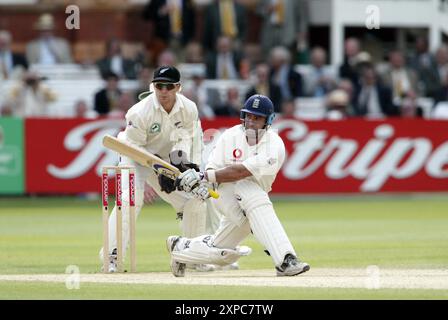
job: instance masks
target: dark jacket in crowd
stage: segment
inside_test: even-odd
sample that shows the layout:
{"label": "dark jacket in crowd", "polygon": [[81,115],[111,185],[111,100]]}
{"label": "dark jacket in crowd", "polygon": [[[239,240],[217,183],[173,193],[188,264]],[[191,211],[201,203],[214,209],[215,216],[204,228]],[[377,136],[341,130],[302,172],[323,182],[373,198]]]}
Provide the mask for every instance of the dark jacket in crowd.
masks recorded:
{"label": "dark jacket in crowd", "polygon": [[[94,103],[94,109],[98,114],[103,115],[107,114],[111,111],[112,107],[110,102],[107,96],[107,91],[106,89],[102,89],[95,94]],[[121,94],[121,90],[117,90],[117,95]]]}
{"label": "dark jacket in crowd", "polygon": [[[171,31],[170,18],[169,14],[161,15],[159,12],[162,7],[166,5],[167,0],[153,0],[146,4],[143,10],[143,18],[154,22],[154,35],[168,44],[172,36]],[[195,35],[196,23],[195,10],[193,0],[182,0],[182,35],[180,40],[184,45],[191,41]]]}
{"label": "dark jacket in crowd", "polygon": [[[378,96],[378,100],[382,113],[387,116],[398,116],[400,113],[399,108],[393,104],[392,94],[392,90],[389,88],[380,84],[376,84],[376,88]],[[355,115],[359,116],[363,116],[367,114],[368,110],[366,105],[359,105],[359,96],[362,90],[362,87],[357,87],[354,97],[353,103],[354,111]]]}

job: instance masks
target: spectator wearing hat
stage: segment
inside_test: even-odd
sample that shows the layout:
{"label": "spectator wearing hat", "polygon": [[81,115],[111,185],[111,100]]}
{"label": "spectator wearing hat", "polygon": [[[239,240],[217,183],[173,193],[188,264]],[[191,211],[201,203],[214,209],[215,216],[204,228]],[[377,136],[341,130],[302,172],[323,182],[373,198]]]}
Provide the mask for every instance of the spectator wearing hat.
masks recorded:
{"label": "spectator wearing hat", "polygon": [[20,54],[14,53],[10,50],[10,46],[12,39],[10,32],[5,30],[0,30],[0,80],[5,80],[11,78],[13,78],[20,73],[19,70],[23,70],[28,68],[28,64],[25,57]]}
{"label": "spectator wearing hat", "polygon": [[47,13],[40,16],[35,26],[35,30],[40,32],[39,38],[30,42],[27,46],[26,53],[27,58],[30,64],[42,64],[49,65],[71,63],[72,59],[69,43],[64,39],[53,36],[53,31],[55,27],[54,18],[52,15]]}
{"label": "spectator wearing hat", "polygon": [[340,89],[335,89],[328,94],[326,101],[326,118],[332,120],[340,120],[348,117],[349,102],[349,96],[344,90]]}

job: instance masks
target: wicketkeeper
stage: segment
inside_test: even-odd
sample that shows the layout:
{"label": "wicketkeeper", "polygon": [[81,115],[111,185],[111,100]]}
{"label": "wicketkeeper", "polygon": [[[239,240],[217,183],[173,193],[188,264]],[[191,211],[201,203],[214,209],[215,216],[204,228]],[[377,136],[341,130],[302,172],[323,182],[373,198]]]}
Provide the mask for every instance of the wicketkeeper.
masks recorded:
{"label": "wicketkeeper", "polygon": [[307,271],[311,268],[307,263],[299,261],[296,253],[285,231],[274,210],[273,205],[268,196],[273,182],[285,159],[285,146],[278,134],[269,129],[275,116],[272,102],[267,96],[253,95],[245,103],[240,115],[242,124],[228,129],[222,134],[210,156],[205,173],[189,169],[178,177],[178,188],[206,199],[210,197],[208,190],[212,184],[218,184],[219,199],[212,199],[223,216],[220,228],[212,235],[204,235],[193,239],[177,236],[170,236],[167,240],[167,247],[171,254],[171,270],[175,276],[180,277],[185,275],[185,264],[198,263],[223,265],[235,262],[241,257],[250,253],[247,247],[239,247],[240,243],[252,232],[258,241],[263,245],[273,261],[278,276],[293,276]]}

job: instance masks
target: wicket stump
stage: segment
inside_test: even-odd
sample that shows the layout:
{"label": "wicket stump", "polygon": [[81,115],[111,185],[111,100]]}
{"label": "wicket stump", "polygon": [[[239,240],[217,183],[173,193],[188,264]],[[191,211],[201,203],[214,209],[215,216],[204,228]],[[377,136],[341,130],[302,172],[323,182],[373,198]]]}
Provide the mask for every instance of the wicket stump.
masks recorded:
{"label": "wicket stump", "polygon": [[136,272],[136,250],[135,227],[136,222],[135,209],[135,167],[131,166],[104,166],[102,169],[102,209],[103,231],[103,272],[108,274],[109,258],[109,174],[109,170],[113,170],[115,173],[115,191],[116,195],[115,199],[116,209],[116,224],[117,246],[117,272],[124,272],[124,266],[122,228],[122,220],[123,216],[122,211],[123,202],[122,195],[122,176],[123,170],[129,171],[129,209],[130,253],[130,272]]}

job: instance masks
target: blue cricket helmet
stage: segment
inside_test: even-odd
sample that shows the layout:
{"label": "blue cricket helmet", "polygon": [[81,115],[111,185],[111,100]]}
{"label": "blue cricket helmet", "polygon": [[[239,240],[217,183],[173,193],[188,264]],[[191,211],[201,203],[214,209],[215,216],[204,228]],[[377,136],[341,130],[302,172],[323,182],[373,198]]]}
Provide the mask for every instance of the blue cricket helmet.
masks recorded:
{"label": "blue cricket helmet", "polygon": [[259,116],[266,117],[266,125],[269,126],[271,125],[275,116],[274,110],[274,106],[272,102],[268,97],[263,95],[255,94],[248,98],[245,103],[243,108],[240,112],[240,119],[243,120],[245,119],[245,113],[253,114]]}

